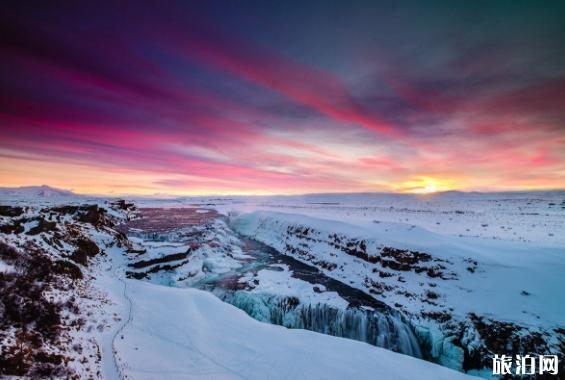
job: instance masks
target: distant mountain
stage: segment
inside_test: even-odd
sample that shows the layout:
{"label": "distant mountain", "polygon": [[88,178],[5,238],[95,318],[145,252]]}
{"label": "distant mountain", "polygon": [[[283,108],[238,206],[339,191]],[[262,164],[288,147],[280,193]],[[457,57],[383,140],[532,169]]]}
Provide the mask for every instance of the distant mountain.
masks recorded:
{"label": "distant mountain", "polygon": [[55,188],[45,185],[40,186],[35,186],[13,187],[0,187],[0,197],[30,198],[48,198],[63,197],[78,196],[71,191],[62,189]]}

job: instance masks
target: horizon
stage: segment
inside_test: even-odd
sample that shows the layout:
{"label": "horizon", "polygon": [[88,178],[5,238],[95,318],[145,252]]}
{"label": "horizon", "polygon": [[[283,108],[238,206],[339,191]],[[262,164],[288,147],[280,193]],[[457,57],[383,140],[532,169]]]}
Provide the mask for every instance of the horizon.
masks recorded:
{"label": "horizon", "polygon": [[556,3],[411,3],[401,7],[379,2],[348,4],[328,2],[301,5],[252,2],[242,6],[220,1],[212,3],[171,3],[167,7],[139,4],[130,5],[43,3],[11,4],[0,16],[1,85],[0,130],[0,186],[13,187],[46,182],[57,188],[73,188],[76,193],[189,196],[220,195],[297,195],[315,193],[434,193],[453,190],[469,192],[543,191],[565,188],[565,53],[563,49],[565,5]]}
{"label": "horizon", "polygon": [[522,189],[507,190],[487,191],[477,191],[449,190],[421,193],[423,192],[381,192],[376,191],[354,192],[332,192],[298,193],[289,194],[279,193],[266,193],[262,194],[256,193],[244,193],[236,194],[232,193],[218,194],[170,194],[164,193],[148,194],[106,193],[108,194],[92,193],[84,193],[76,192],[71,188],[59,188],[44,184],[39,185],[28,185],[13,187],[0,186],[0,190],[15,190],[38,189],[44,188],[55,191],[70,192],[74,196],[87,196],[104,198],[107,197],[120,197],[124,198],[129,197],[133,199],[139,198],[158,199],[163,199],[168,198],[172,199],[187,198],[232,197],[285,197],[318,196],[361,195],[401,195],[412,196],[423,199],[430,199],[434,197],[450,193],[455,193],[467,195],[474,194],[517,194],[524,193],[526,194],[539,193],[565,192],[565,188],[555,188],[528,190]]}

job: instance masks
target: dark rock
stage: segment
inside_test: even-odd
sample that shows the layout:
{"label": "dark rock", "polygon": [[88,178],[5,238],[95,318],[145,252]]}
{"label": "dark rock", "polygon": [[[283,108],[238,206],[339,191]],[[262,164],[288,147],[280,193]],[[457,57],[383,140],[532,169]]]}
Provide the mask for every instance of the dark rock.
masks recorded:
{"label": "dark rock", "polygon": [[300,301],[297,297],[291,296],[283,298],[279,302],[279,306],[284,310],[288,310],[296,308],[300,303]]}
{"label": "dark rock", "polygon": [[135,209],[135,207],[134,203],[129,203],[124,200],[118,200],[111,203],[111,204],[114,209],[126,211]]}
{"label": "dark rock", "polygon": [[465,371],[492,366],[491,358],[496,354],[503,353],[512,357],[516,355],[522,355],[534,353],[542,353],[551,352],[546,339],[546,335],[539,331],[528,331],[523,327],[511,322],[505,322],[493,320],[488,320],[471,312],[468,316],[472,324],[482,339],[483,345],[473,350],[469,350],[464,344],[461,344],[461,340],[469,326],[461,326],[459,333],[459,338],[454,340],[453,343],[463,348],[465,354],[464,357],[463,368]]}
{"label": "dark rock", "polygon": [[426,293],[426,297],[429,299],[435,299],[439,298],[439,295],[435,292],[428,290]]}
{"label": "dark rock", "polygon": [[146,273],[140,272],[136,272],[128,271],[125,273],[127,278],[132,278],[140,280],[141,279],[146,278],[148,277]]}
{"label": "dark rock", "polygon": [[82,206],[80,209],[80,215],[78,218],[78,222],[88,223],[96,227],[107,226],[112,227],[114,224],[107,218],[106,214],[106,210],[95,205],[90,205],[88,206]]}
{"label": "dark rock", "polygon": [[21,215],[24,211],[25,210],[21,207],[16,207],[4,205],[0,205],[0,216],[12,217],[16,217]]}
{"label": "dark rock", "polygon": [[159,258],[148,260],[139,261],[134,263],[128,264],[128,266],[137,269],[143,268],[157,264],[186,259],[189,255],[189,251],[186,252],[167,255]]}
{"label": "dark rock", "polygon": [[30,229],[26,234],[29,235],[36,235],[43,232],[50,232],[56,230],[57,223],[48,221],[41,217],[37,217],[38,225]]}
{"label": "dark rock", "polygon": [[136,249],[130,248],[126,250],[126,253],[135,254],[142,254],[146,253],[146,249]]}
{"label": "dark rock", "polygon": [[149,274],[154,273],[161,271],[170,271],[180,267],[188,263],[188,259],[183,261],[175,265],[156,265],[144,272],[134,272],[130,271],[126,272],[126,275],[131,278],[141,279],[144,278],[148,277]]}
{"label": "dark rock", "polygon": [[404,264],[411,264],[409,265],[417,264],[421,262],[426,262],[431,261],[432,257],[429,254],[416,251],[403,250],[390,247],[385,247],[380,252],[381,256],[388,257],[392,258],[399,263]]}
{"label": "dark rock", "polygon": [[9,245],[2,242],[0,242],[0,259],[9,263],[12,263],[16,261],[19,256],[19,254],[16,249]]}
{"label": "dark rock", "polygon": [[7,234],[13,234],[11,233],[18,234],[23,233],[25,229],[20,220],[15,220],[10,224],[0,225],[0,233]]}
{"label": "dark rock", "polygon": [[313,264],[321,268],[328,269],[326,270],[332,271],[336,269],[337,268],[337,264],[336,263],[332,263],[325,261],[322,260],[320,261],[313,262]]}
{"label": "dark rock", "polygon": [[53,269],[54,273],[64,275],[72,279],[82,279],[83,275],[81,269],[77,266],[69,261],[63,260],[59,260],[53,263]]}
{"label": "dark rock", "polygon": [[93,257],[100,253],[100,249],[94,242],[89,239],[83,237],[76,240],[76,248],[75,252],[71,255],[70,259],[80,264],[84,265],[88,265],[88,258]]}
{"label": "dark rock", "polygon": [[64,206],[54,207],[41,210],[44,212],[52,212],[65,215],[72,215],[78,212],[79,208],[79,206],[67,205]]}
{"label": "dark rock", "polygon": [[422,315],[427,318],[435,320],[441,323],[444,323],[449,321],[453,318],[450,314],[443,312],[435,312],[431,311],[433,312],[422,312]]}

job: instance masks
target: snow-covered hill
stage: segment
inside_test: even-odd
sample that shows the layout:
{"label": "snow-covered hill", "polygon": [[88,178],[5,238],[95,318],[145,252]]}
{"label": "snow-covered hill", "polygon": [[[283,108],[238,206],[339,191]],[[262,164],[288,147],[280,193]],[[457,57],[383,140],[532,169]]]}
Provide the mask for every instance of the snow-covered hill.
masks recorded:
{"label": "snow-covered hill", "polygon": [[121,253],[129,247],[129,243],[125,237],[113,229],[114,225],[128,218],[130,205],[119,203],[108,203],[49,207],[0,205],[0,376],[26,376],[34,379],[53,378],[99,378],[101,361],[106,353],[101,352],[99,338],[107,333],[120,317],[114,310],[119,304],[109,304],[108,290],[94,286],[93,279],[111,252]]}
{"label": "snow-covered hill", "polygon": [[29,200],[45,198],[68,197],[76,197],[77,195],[71,191],[62,189],[55,188],[45,185],[39,186],[11,187],[0,187],[0,199],[4,200],[9,199],[25,199]]}

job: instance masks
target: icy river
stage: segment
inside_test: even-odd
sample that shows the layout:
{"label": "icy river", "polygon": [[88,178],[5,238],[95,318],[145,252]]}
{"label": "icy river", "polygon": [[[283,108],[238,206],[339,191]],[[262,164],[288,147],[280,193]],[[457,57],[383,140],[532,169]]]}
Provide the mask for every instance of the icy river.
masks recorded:
{"label": "icy river", "polygon": [[[305,329],[325,334],[357,340],[419,358],[425,357],[413,328],[403,314],[362,291],[327,276],[315,267],[297,260],[261,243],[238,235],[222,217],[212,212],[198,214],[192,209],[187,209],[172,216],[168,209],[145,211],[142,222],[133,223],[125,232],[148,252],[139,256],[144,257],[152,252],[157,261],[164,262],[168,256],[176,260],[165,265],[149,267],[145,274],[141,275],[144,279],[172,286],[189,286],[211,292],[219,298],[243,310],[257,320],[290,328]],[[191,247],[201,246],[207,238],[213,248],[189,250],[183,262],[178,256],[155,253],[158,247],[177,246],[181,244]],[[234,263],[226,270],[223,266],[219,271],[216,256],[222,256]],[[284,281],[275,286],[261,287],[273,276],[282,276]],[[305,300],[300,290],[292,291],[297,283],[312,290]],[[329,293],[343,302],[327,302]],[[190,277],[191,281],[177,281]],[[237,250],[237,254],[229,253]]]}

